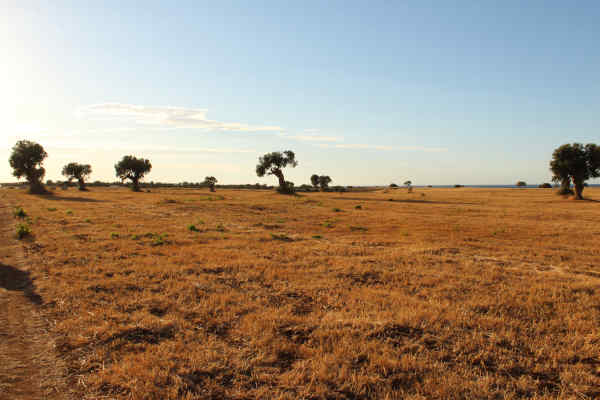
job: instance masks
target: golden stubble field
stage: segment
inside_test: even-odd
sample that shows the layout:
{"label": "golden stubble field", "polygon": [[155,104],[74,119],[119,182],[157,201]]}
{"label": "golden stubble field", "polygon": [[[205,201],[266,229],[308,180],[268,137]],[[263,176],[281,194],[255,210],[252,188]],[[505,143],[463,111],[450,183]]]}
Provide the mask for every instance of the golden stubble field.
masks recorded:
{"label": "golden stubble field", "polygon": [[[600,398],[600,202],[569,200],[543,189],[417,189],[412,195],[401,190],[364,193],[312,193],[286,197],[267,191],[159,189],[137,194],[124,189],[94,188],[90,192],[56,191],[54,196],[30,196],[22,190],[0,189],[0,202],[22,206],[29,216],[34,237],[21,242],[56,343],[58,355],[67,361],[71,384],[90,398],[175,399],[512,399],[587,399]],[[600,201],[600,190],[587,188],[584,195]]]}

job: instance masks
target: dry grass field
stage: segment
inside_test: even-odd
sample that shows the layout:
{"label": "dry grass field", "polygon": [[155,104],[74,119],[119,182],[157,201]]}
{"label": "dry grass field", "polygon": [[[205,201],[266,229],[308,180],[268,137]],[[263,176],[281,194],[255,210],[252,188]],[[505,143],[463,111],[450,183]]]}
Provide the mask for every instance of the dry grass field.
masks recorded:
{"label": "dry grass field", "polygon": [[[44,315],[50,322],[59,357],[67,363],[71,385],[89,398],[184,399],[600,399],[600,202],[564,199],[544,189],[418,189],[411,195],[402,190],[361,193],[311,193],[288,197],[265,191],[154,190],[150,193],[96,188],[89,192],[57,190],[54,196],[32,196],[21,190],[0,189],[0,203],[22,206],[29,217],[32,236],[21,241]],[[588,188],[583,195],[600,201],[600,189]]]}

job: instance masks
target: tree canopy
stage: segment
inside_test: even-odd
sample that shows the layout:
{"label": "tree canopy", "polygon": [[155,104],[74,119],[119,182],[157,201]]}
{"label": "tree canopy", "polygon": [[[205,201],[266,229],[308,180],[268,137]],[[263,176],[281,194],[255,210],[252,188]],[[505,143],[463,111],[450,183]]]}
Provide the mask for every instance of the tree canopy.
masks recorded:
{"label": "tree canopy", "polygon": [[128,155],[123,157],[115,166],[116,176],[123,181],[127,179],[131,180],[133,185],[132,189],[135,191],[139,191],[139,180],[143,178],[152,168],[152,166],[149,160]]}
{"label": "tree canopy", "polygon": [[215,190],[215,186],[218,181],[214,176],[206,176],[204,181],[203,184],[209,187],[211,192],[214,192]]}
{"label": "tree canopy", "polygon": [[581,199],[585,181],[591,178],[600,177],[600,148],[595,144],[591,143],[584,145],[580,143],[574,143],[572,144],[565,144],[554,150],[550,164],[550,169],[553,174],[552,180],[556,182],[561,182],[562,187],[568,189],[571,180],[575,188],[575,195],[577,199]]}
{"label": "tree canopy", "polygon": [[266,175],[273,175],[277,177],[279,181],[279,191],[283,193],[289,193],[293,192],[293,183],[285,181],[282,169],[287,166],[296,167],[298,163],[295,158],[294,152],[290,150],[282,152],[271,152],[259,157],[259,162],[256,167],[256,172],[258,177],[262,177]]}
{"label": "tree canopy", "polygon": [[69,182],[74,179],[77,179],[79,184],[79,190],[85,190],[85,180],[88,178],[92,171],[91,165],[87,164],[80,164],[75,162],[71,162],[63,167],[62,171],[62,175],[68,178]]}
{"label": "tree canopy", "polygon": [[13,146],[11,155],[8,162],[13,169],[13,175],[19,179],[25,177],[30,185],[30,192],[35,193],[45,193],[46,191],[42,183],[42,180],[45,174],[45,170],[42,166],[44,160],[47,156],[46,152],[40,144],[26,140],[20,140]]}

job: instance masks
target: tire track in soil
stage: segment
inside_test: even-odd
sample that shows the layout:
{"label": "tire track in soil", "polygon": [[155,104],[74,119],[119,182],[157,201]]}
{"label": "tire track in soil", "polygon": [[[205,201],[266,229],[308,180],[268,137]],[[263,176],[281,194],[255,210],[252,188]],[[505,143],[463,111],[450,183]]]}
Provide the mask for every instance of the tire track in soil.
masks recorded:
{"label": "tire track in soil", "polygon": [[14,230],[15,222],[11,212],[12,208],[6,204],[0,204],[0,400],[69,399],[73,397],[65,390],[66,364],[56,356],[54,342],[48,332],[49,322],[43,318],[42,299],[37,293],[24,257],[22,244],[16,239]]}

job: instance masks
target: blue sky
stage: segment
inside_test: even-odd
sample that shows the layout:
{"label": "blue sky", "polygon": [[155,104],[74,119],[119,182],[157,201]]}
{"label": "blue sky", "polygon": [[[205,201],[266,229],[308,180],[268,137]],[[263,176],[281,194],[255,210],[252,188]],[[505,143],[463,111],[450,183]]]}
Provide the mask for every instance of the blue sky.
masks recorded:
{"label": "blue sky", "polygon": [[[311,173],[330,174],[335,184],[358,185],[387,184],[411,179],[415,184],[504,184],[522,180],[532,183],[549,181],[548,161],[554,148],[566,142],[599,142],[600,88],[600,2],[518,1],[295,2],[103,1],[91,6],[79,1],[34,2],[9,0],[0,7],[0,89],[0,157],[8,159],[12,145],[21,137],[41,142],[49,153],[46,178],[59,179],[61,166],[73,160],[93,164],[92,180],[114,180],[114,163],[126,153],[150,158],[154,167],[147,181],[202,181],[205,175],[214,175],[223,183],[275,183],[274,177],[258,178],[253,170],[259,155],[276,150],[295,150],[300,165],[285,176],[297,184],[308,183]],[[0,181],[13,180],[8,162],[0,166]]]}

